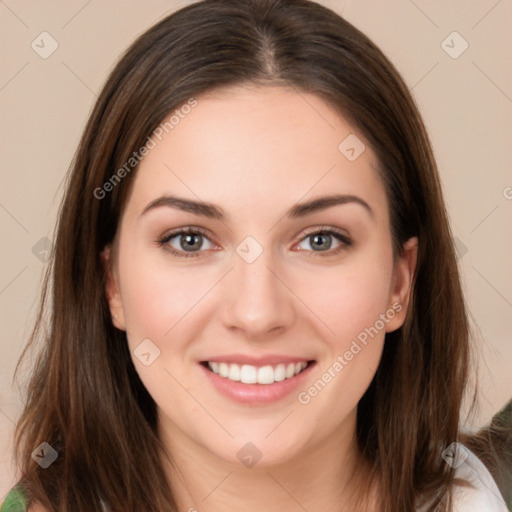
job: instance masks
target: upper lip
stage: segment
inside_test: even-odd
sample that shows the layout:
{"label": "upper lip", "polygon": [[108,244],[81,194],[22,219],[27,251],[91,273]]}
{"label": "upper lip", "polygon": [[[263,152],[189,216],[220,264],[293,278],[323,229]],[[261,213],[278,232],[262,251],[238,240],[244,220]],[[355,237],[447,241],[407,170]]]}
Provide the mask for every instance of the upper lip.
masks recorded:
{"label": "upper lip", "polygon": [[233,363],[241,365],[250,365],[258,367],[269,365],[276,365],[282,363],[286,364],[291,363],[295,363],[308,362],[313,360],[307,358],[294,356],[273,354],[264,356],[254,356],[239,354],[228,354],[211,357],[200,362],[208,361],[222,363],[220,362]]}

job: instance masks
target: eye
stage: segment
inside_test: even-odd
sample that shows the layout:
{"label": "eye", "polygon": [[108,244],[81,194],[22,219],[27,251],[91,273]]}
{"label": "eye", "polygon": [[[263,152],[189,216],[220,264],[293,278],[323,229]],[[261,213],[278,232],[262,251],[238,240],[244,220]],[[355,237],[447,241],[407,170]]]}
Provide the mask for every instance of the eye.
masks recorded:
{"label": "eye", "polygon": [[[204,247],[206,241],[215,247],[206,233],[201,228],[187,227],[167,234],[157,241],[158,245],[178,257],[199,257],[204,250],[212,249],[212,247]],[[308,242],[312,250],[307,250],[314,256],[331,256],[337,254],[347,247],[352,245],[351,239],[341,231],[331,227],[320,227],[309,233],[297,244],[293,247],[300,247],[301,243]],[[336,240],[338,245],[331,250],[333,237]]]}
{"label": "eye", "polygon": [[205,232],[197,228],[185,228],[165,235],[162,239],[158,240],[158,244],[163,247],[174,255],[180,257],[195,257],[200,256],[202,251],[209,248],[204,248],[204,242],[207,241],[211,244],[212,243],[207,236]]}
{"label": "eye", "polygon": [[[331,256],[337,254],[347,247],[352,245],[351,239],[344,233],[334,228],[328,227],[323,227],[307,234],[295,247],[299,247],[301,243],[308,242],[309,246],[315,248],[311,251],[313,256]],[[338,245],[333,249],[331,250],[333,238],[337,241]]]}

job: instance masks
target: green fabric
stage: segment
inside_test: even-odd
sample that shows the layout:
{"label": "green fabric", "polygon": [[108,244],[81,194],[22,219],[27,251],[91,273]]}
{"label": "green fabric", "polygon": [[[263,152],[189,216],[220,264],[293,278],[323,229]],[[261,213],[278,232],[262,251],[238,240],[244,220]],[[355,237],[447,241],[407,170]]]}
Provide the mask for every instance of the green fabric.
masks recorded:
{"label": "green fabric", "polygon": [[6,497],[3,503],[0,508],[0,512],[27,512],[27,500],[21,488],[17,486],[12,489]]}

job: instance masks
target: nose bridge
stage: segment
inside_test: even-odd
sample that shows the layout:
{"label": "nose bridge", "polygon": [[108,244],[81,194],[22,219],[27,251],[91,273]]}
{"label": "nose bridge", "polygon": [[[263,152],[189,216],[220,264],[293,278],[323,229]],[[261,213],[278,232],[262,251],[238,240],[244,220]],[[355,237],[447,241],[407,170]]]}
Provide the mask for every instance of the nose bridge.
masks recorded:
{"label": "nose bridge", "polygon": [[269,331],[281,327],[287,326],[293,321],[294,313],[292,300],[293,296],[281,280],[277,268],[276,259],[270,247],[264,247],[254,237],[248,236],[237,246],[233,270],[230,274],[228,295],[223,314],[223,321],[227,327],[236,327],[246,332],[247,337],[260,337]]}

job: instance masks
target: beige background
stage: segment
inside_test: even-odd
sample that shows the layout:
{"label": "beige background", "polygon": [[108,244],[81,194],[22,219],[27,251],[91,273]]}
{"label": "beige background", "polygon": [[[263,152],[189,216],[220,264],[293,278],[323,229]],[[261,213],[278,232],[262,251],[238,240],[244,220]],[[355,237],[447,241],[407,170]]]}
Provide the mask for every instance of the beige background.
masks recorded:
{"label": "beige background", "polygon": [[[323,4],[333,8],[372,38],[395,64],[411,88],[423,114],[437,156],[454,234],[461,252],[459,261],[472,314],[480,329],[480,411],[468,428],[484,425],[512,396],[512,346],[510,342],[512,303],[511,238],[512,196],[512,81],[511,54],[512,0],[441,1],[411,0],[323,0]],[[44,263],[44,237],[52,238],[53,226],[62,191],[60,185],[76,147],[90,109],[115,60],[134,38],[163,16],[190,2],[154,0],[144,2],[131,0],[70,2],[66,1],[0,0],[0,97],[2,157],[0,199],[0,224],[2,232],[0,275],[0,307],[2,322],[0,338],[0,501],[14,482],[10,452],[12,431],[20,409],[20,397],[11,384],[13,369],[33,322]],[[46,30],[58,42],[58,49],[45,60],[31,48],[32,41],[41,44],[39,35]],[[448,55],[462,49],[465,41],[470,45],[457,59]],[[456,30],[463,39],[449,34]]]}

